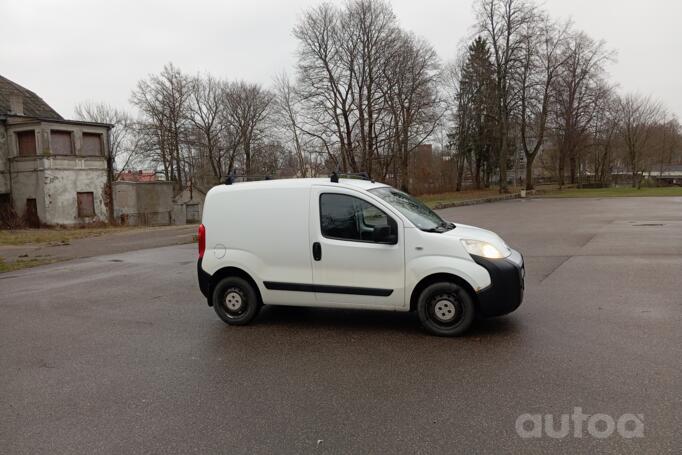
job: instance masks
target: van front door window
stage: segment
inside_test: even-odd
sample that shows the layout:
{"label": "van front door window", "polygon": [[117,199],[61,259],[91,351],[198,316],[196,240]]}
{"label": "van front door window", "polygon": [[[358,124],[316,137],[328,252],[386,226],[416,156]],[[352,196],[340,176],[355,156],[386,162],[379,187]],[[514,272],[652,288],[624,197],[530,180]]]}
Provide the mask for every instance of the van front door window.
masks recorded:
{"label": "van front door window", "polygon": [[322,193],[320,197],[320,219],[322,235],[328,238],[356,241],[375,241],[374,231],[382,227],[388,227],[392,236],[397,234],[397,226],[395,221],[375,206],[361,199],[349,195],[333,193]]}

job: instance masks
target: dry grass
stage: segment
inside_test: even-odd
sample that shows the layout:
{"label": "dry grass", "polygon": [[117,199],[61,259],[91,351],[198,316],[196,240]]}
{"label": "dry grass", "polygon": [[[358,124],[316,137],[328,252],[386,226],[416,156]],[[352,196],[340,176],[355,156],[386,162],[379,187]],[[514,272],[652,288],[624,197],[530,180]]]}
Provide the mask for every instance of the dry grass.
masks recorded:
{"label": "dry grass", "polygon": [[[487,188],[489,189],[471,190],[465,190],[458,192],[451,192],[435,194],[431,194],[418,196],[420,200],[430,207],[433,207],[439,204],[459,201],[483,199],[500,195],[498,188]],[[516,193],[520,189],[509,187],[509,193]]]}
{"label": "dry grass", "polygon": [[53,258],[45,257],[32,258],[26,259],[18,259],[13,262],[5,262],[1,256],[0,259],[0,273],[9,272],[22,269],[34,267],[51,263],[57,261]]}
{"label": "dry grass", "polygon": [[68,244],[71,240],[92,237],[134,229],[130,227],[99,227],[95,228],[55,228],[33,229],[5,230],[0,230],[0,245],[50,244],[58,245],[61,244]]}
{"label": "dry grass", "polygon": [[613,187],[611,188],[577,189],[568,189],[552,191],[546,194],[542,194],[541,197],[568,198],[583,198],[588,197],[592,198],[611,197],[650,197],[673,196],[682,196],[682,187],[644,187],[639,189],[628,187]]}

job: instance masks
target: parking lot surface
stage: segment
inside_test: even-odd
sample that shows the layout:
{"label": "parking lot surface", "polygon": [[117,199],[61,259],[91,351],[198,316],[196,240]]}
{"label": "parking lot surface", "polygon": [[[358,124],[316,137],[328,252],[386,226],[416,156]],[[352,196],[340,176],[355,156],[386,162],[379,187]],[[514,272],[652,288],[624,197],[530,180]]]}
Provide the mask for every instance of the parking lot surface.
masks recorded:
{"label": "parking lot surface", "polygon": [[[448,220],[492,229],[525,255],[527,274],[525,301],[515,313],[502,318],[478,321],[468,336],[452,339],[429,336],[420,328],[415,314],[280,307],[265,307],[252,326],[226,327],[206,304],[196,285],[195,245],[172,246],[90,258],[0,275],[0,454],[47,453],[433,453],[586,452],[679,453],[682,438],[682,198],[615,198],[611,199],[528,199],[449,209],[440,212]],[[567,437],[520,438],[515,422],[523,414],[552,415],[558,426],[562,414],[572,414],[577,407],[585,414],[606,414],[616,420],[625,413],[642,415],[645,437],[626,439],[616,432],[602,439],[590,435],[584,426],[579,439],[573,425]]]}

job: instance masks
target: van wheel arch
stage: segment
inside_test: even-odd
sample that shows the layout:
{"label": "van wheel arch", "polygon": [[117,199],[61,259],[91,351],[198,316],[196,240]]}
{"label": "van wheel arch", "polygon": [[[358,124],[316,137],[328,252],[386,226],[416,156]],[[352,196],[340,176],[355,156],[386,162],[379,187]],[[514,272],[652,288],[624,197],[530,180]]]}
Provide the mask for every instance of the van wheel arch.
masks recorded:
{"label": "van wheel arch", "polygon": [[[225,267],[215,272],[211,277],[209,293],[209,296],[213,295],[214,288],[223,278],[234,276],[242,278],[248,282],[255,290],[260,304],[263,304],[262,296],[259,287],[255,281],[248,273],[241,269],[236,267]],[[213,306],[211,298],[207,298],[209,306]]]}
{"label": "van wheel arch", "polygon": [[415,311],[417,307],[417,302],[422,291],[432,284],[439,282],[451,282],[456,284],[465,289],[475,304],[478,302],[476,293],[470,284],[464,279],[456,275],[448,273],[437,273],[425,277],[415,286],[411,294],[410,303],[410,311]]}

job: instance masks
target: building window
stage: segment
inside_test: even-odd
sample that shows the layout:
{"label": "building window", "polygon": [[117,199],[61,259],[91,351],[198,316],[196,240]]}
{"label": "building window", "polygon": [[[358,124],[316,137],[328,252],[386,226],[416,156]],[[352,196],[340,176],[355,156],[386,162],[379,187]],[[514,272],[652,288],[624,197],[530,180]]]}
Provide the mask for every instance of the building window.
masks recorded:
{"label": "building window", "polygon": [[102,149],[102,135],[97,133],[83,133],[82,138],[82,155],[89,156],[103,156]]}
{"label": "building window", "polygon": [[87,218],[95,216],[94,202],[94,196],[93,192],[78,192],[77,195],[78,217],[81,218]]}
{"label": "building window", "polygon": [[72,133],[69,131],[61,131],[53,130],[50,131],[51,139],[51,148],[52,154],[57,155],[69,155],[73,154],[73,148]]}
{"label": "building window", "polygon": [[36,138],[34,129],[28,131],[21,131],[16,133],[17,137],[18,147],[18,156],[36,156]]}

